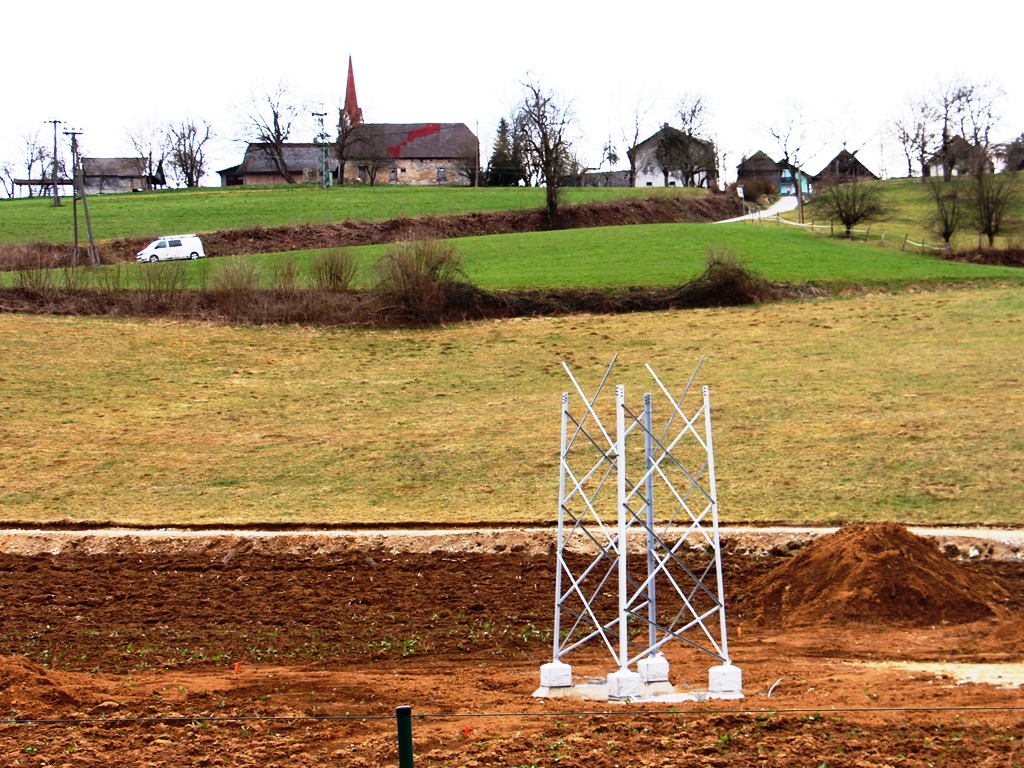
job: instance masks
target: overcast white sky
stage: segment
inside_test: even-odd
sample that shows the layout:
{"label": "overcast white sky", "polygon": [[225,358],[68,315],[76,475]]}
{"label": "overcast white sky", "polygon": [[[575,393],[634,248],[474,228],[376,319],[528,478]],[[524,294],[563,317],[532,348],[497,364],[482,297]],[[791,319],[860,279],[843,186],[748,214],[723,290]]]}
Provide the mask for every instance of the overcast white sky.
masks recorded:
{"label": "overcast white sky", "polygon": [[[609,135],[624,159],[622,126],[629,126],[638,96],[654,100],[644,136],[674,119],[674,105],[683,91],[701,92],[710,104],[712,132],[725,154],[728,178],[743,155],[762,149],[777,159],[782,154],[765,129],[795,108],[808,127],[801,158],[814,173],[846,143],[876,172],[905,176],[907,166],[885,124],[911,98],[953,76],[995,83],[1004,90],[998,141],[1024,133],[1024,68],[1020,65],[1019,6],[1007,1],[974,5],[946,0],[863,0],[857,3],[654,0],[605,4],[597,0],[517,0],[500,4],[454,0],[372,2],[300,0],[285,4],[218,0],[0,2],[0,26],[4,39],[0,77],[0,160],[20,160],[26,134],[37,132],[52,143],[51,118],[81,130],[84,155],[98,157],[132,155],[125,132],[140,120],[173,120],[189,115],[211,122],[219,140],[210,147],[208,184],[220,183],[215,171],[242,161],[240,109],[251,102],[250,93],[285,83],[314,110],[335,114],[344,93],[348,55],[353,57],[359,101],[368,122],[463,122],[480,134],[485,165],[498,119],[512,110],[528,73],[573,103],[583,158],[596,166]],[[310,141],[315,132],[312,118],[293,133],[292,140]],[[46,46],[57,28],[56,54]]]}

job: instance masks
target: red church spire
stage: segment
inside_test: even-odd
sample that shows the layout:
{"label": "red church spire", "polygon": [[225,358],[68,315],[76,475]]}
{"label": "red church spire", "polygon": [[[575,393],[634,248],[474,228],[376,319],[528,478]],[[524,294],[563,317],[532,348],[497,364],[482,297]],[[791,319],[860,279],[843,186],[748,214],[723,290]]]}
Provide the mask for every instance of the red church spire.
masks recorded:
{"label": "red church spire", "polygon": [[349,119],[350,125],[355,126],[362,123],[362,110],[358,107],[351,54],[348,65],[348,74],[346,92],[345,96],[344,109]]}

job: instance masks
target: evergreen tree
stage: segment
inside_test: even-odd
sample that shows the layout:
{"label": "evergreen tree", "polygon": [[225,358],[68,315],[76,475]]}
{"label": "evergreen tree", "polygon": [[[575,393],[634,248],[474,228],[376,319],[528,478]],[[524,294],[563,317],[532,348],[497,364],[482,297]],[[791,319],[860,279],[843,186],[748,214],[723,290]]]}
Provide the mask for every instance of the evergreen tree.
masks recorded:
{"label": "evergreen tree", "polygon": [[511,126],[505,118],[500,119],[491,159],[488,166],[487,184],[491,186],[516,186],[525,177],[521,161],[517,158]]}

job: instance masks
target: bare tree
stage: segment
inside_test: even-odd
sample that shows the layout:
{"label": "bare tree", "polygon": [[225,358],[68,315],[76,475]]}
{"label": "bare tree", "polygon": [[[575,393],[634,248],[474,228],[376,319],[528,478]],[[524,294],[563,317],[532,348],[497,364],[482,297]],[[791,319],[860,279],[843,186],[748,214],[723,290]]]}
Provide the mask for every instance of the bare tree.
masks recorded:
{"label": "bare tree", "polygon": [[479,151],[477,143],[467,141],[459,146],[454,163],[454,169],[458,178],[463,179],[471,186],[479,186],[481,172]]}
{"label": "bare tree", "polygon": [[546,187],[546,214],[549,226],[556,227],[558,223],[559,178],[566,169],[566,161],[570,156],[571,142],[567,133],[575,120],[571,102],[564,103],[552,92],[545,89],[541,83],[528,78],[522,85],[524,90],[522,101],[518,109],[517,124],[521,125],[524,144],[539,169]]}
{"label": "bare tree", "polygon": [[[998,121],[998,105],[1003,95],[1002,90],[988,81],[974,82],[959,77],[940,83],[934,88],[930,97],[937,124],[938,146],[934,156],[942,165],[944,181],[949,181],[958,162],[973,173],[978,169],[969,166],[973,162],[989,162],[990,132]],[[969,147],[984,150],[980,153],[971,152],[969,157],[960,157],[956,146],[964,144],[957,139],[963,140]]]}
{"label": "bare tree", "polygon": [[156,178],[159,170],[163,165],[171,150],[171,141],[170,132],[166,124],[151,118],[146,118],[139,121],[125,132],[128,141],[135,153],[146,161],[146,174],[151,177]]}
{"label": "bare tree", "polygon": [[929,154],[936,136],[935,125],[937,115],[931,103],[926,98],[919,98],[910,104],[905,113],[892,122],[893,133],[903,149],[908,165],[908,177],[914,177],[913,163],[917,162],[920,166],[922,183],[930,176]]}
{"label": "bare tree", "polygon": [[305,105],[298,101],[287,85],[280,81],[273,91],[264,90],[260,93],[251,93],[248,106],[243,111],[247,139],[251,142],[261,145],[261,150],[284,180],[288,183],[294,183],[294,179],[288,171],[284,154],[284,148],[296,120],[307,111]]}
{"label": "bare tree", "polygon": [[345,157],[356,165],[359,180],[368,182],[373,187],[380,172],[395,167],[396,158],[389,153],[389,147],[392,143],[383,125],[362,123],[353,128],[349,136]]}
{"label": "bare tree", "polygon": [[647,121],[647,117],[653,107],[653,102],[640,93],[630,104],[628,121],[620,121],[620,130],[623,141],[627,146],[626,157],[629,163],[629,186],[635,187],[637,170],[636,164],[635,148],[639,142],[639,138]]}
{"label": "bare tree", "polygon": [[1009,171],[997,174],[991,172],[987,163],[978,161],[974,177],[974,196],[971,212],[976,231],[987,238],[989,247],[993,247],[995,237],[1003,232],[1009,220],[1010,215],[1018,205],[1021,195],[1016,173]]}
{"label": "bare tree", "polygon": [[[22,134],[21,144],[22,158],[20,166],[25,169],[26,174],[25,179],[29,181],[34,181],[33,174],[38,167],[39,171],[39,182],[44,178],[47,162],[50,154],[47,149],[46,144],[40,138],[40,133],[38,129],[33,132],[29,131]],[[34,185],[28,184],[28,197],[35,196]],[[40,185],[40,195],[46,196],[46,190]]]}
{"label": "bare tree", "polygon": [[15,193],[14,174],[14,164],[9,161],[0,162],[0,184],[6,197],[13,198]]}
{"label": "bare tree", "polygon": [[179,123],[170,125],[167,132],[170,148],[169,165],[176,180],[180,183],[189,188],[198,186],[206,170],[205,144],[213,137],[211,126],[206,121],[200,121],[199,126],[193,118],[186,118]]}
{"label": "bare tree", "polygon": [[782,165],[790,170],[793,175],[798,206],[798,221],[803,224],[803,186],[802,179],[804,175],[801,165],[801,154],[807,142],[807,123],[802,116],[803,108],[794,104],[784,104],[782,116],[766,128],[767,133],[774,139],[782,156]]}
{"label": "bare tree", "polygon": [[886,213],[887,209],[883,201],[881,188],[877,182],[863,181],[859,175],[844,176],[830,175],[819,181],[814,194],[809,203],[815,215],[830,220],[838,221],[844,225],[846,238],[851,237],[853,228],[860,223],[877,219]]}
{"label": "bare tree", "polygon": [[680,130],[686,135],[701,138],[706,138],[709,128],[709,120],[710,114],[705,97],[701,94],[687,91],[683,93],[676,102],[676,113],[678,117]]}
{"label": "bare tree", "polygon": [[951,240],[964,222],[967,211],[967,201],[962,194],[960,187],[955,181],[945,182],[938,180],[931,180],[928,185],[935,205],[932,216],[932,226],[936,233],[941,236],[948,250],[951,246]]}

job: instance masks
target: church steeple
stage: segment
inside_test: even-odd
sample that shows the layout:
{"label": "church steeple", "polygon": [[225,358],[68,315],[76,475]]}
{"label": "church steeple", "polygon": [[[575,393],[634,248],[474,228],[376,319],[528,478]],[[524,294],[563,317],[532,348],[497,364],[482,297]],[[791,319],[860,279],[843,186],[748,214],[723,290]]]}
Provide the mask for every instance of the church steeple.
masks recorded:
{"label": "church steeple", "polygon": [[355,126],[362,123],[362,110],[358,107],[351,54],[349,57],[347,82],[344,106],[344,110],[348,117],[350,125]]}

